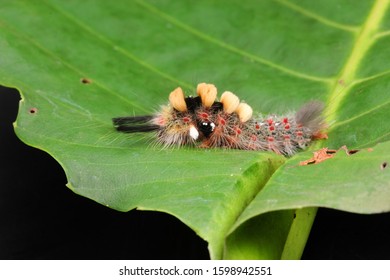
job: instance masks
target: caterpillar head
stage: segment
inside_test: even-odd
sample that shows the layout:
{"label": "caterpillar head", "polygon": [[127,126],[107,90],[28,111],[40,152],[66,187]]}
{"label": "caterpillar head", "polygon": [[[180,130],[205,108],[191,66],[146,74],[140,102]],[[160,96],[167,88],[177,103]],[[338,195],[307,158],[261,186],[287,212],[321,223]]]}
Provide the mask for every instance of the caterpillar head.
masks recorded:
{"label": "caterpillar head", "polygon": [[166,146],[183,145],[190,143],[201,142],[207,146],[214,142],[220,142],[219,138],[228,136],[234,132],[231,128],[235,126],[238,130],[241,124],[249,120],[252,116],[252,110],[250,106],[245,103],[240,103],[239,98],[231,92],[224,92],[219,101],[216,100],[217,96],[217,88],[212,84],[200,83],[197,87],[197,96],[193,96],[185,97],[183,90],[180,87],[171,92],[169,96],[169,105],[163,107],[161,111],[155,118],[153,123],[160,126],[158,134],[159,142]]}

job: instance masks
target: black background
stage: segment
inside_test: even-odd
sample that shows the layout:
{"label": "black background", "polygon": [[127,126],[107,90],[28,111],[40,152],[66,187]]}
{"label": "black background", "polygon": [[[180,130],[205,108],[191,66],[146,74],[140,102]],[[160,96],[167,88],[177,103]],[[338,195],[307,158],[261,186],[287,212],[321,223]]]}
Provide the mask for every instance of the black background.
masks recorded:
{"label": "black background", "polygon": [[[20,96],[16,90],[0,87],[0,259],[208,259],[207,244],[177,219],[164,213],[143,211],[118,212],[100,205],[88,199],[75,194],[65,186],[66,178],[63,170],[53,158],[43,151],[27,146],[15,136],[12,125],[16,118]],[[360,215],[328,209],[319,209],[312,231],[303,255],[303,259],[390,259],[390,213],[370,215]]]}

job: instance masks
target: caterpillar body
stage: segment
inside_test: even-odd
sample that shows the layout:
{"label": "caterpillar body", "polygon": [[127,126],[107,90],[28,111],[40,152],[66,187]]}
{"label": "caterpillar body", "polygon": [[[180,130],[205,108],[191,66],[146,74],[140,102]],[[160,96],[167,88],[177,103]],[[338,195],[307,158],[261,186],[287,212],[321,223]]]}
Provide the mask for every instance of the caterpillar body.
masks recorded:
{"label": "caterpillar body", "polygon": [[152,115],[123,117],[113,118],[114,125],[118,131],[130,133],[141,132],[155,132],[157,142],[166,147],[189,145],[205,148],[214,148],[218,147],[232,149],[271,151],[276,153],[291,156],[299,150],[306,148],[313,139],[327,137],[322,132],[326,125],[322,116],[323,104],[317,101],[312,101],[306,104],[297,112],[280,116],[276,115],[264,115],[260,114],[253,117],[253,110],[248,104],[241,102],[237,96],[231,92],[225,91],[217,102],[217,88],[212,84],[200,83],[197,87],[197,96],[185,97],[183,90],[179,87],[169,94],[169,104],[162,106],[160,111]]}

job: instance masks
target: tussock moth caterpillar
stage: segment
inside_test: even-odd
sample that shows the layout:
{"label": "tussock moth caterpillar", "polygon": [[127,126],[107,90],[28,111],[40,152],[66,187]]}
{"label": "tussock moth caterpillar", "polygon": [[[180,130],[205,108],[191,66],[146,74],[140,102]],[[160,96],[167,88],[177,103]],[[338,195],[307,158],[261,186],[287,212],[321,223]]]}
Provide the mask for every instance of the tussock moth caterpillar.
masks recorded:
{"label": "tussock moth caterpillar", "polygon": [[130,133],[141,132],[156,132],[156,141],[165,147],[191,145],[206,148],[213,148],[218,147],[232,149],[257,150],[269,150],[279,154],[292,155],[299,150],[306,148],[313,139],[320,138],[326,138],[326,134],[320,133],[325,127],[325,122],[321,115],[323,108],[322,102],[312,101],[306,104],[297,112],[281,116],[275,115],[264,116],[260,114],[253,117],[253,110],[248,104],[241,102],[237,96],[231,92],[225,91],[217,102],[217,88],[212,84],[200,83],[197,87],[197,97],[185,97],[183,90],[179,87],[170,93],[168,105],[162,106],[160,111],[152,115],[124,117],[113,118],[114,125],[118,131]]}

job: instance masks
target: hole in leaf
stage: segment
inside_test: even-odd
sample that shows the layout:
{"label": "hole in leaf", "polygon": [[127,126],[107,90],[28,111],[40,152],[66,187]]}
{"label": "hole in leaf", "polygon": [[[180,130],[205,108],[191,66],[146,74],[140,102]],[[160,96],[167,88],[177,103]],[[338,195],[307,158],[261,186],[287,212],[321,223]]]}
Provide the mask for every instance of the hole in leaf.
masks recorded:
{"label": "hole in leaf", "polygon": [[93,82],[89,79],[87,78],[83,78],[79,81],[81,81],[81,83],[85,84],[89,84]]}
{"label": "hole in leaf", "polygon": [[354,150],[348,150],[347,153],[348,155],[352,155],[360,151],[356,149]]}
{"label": "hole in leaf", "polygon": [[388,163],[387,162],[383,162],[381,165],[381,170],[383,170],[387,167]]}
{"label": "hole in leaf", "polygon": [[29,111],[30,114],[36,114],[38,111],[38,109],[34,107],[32,108],[30,108]]}

